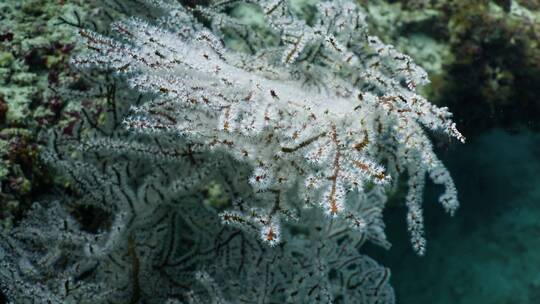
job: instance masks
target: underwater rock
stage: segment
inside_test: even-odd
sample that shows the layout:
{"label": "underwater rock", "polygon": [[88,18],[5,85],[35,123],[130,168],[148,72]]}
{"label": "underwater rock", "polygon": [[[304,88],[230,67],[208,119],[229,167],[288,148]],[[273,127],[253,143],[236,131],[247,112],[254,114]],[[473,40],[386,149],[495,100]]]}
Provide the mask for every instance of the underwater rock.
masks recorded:
{"label": "underwater rock", "polygon": [[423,92],[427,94],[434,103],[447,106],[453,109],[459,127],[463,128],[465,135],[474,136],[494,126],[513,128],[523,125],[536,130],[540,129],[540,124],[537,119],[540,115],[540,102],[537,97],[540,93],[540,13],[538,1],[492,1],[488,0],[476,1],[463,0],[441,1],[384,1],[365,1],[373,27],[385,42],[395,44],[397,48],[409,54],[426,69],[432,81]]}

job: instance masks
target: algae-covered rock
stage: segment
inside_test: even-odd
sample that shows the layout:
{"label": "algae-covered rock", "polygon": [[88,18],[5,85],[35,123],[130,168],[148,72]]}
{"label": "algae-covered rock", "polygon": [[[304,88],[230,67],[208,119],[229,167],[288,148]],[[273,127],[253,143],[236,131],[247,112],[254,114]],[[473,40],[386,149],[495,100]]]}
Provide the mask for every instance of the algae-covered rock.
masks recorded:
{"label": "algae-covered rock", "polygon": [[[110,94],[109,86],[115,87],[103,80],[110,76],[104,74],[92,76],[92,84],[82,78],[88,77],[70,67],[69,61],[72,56],[82,50],[76,48],[77,32],[78,28],[105,29],[114,20],[133,15],[143,16],[152,12],[147,7],[140,5],[131,5],[132,1],[84,0],[56,1],[42,0],[21,0],[19,1],[0,1],[0,225],[10,226],[36,198],[50,190],[50,186],[58,177],[43,164],[42,155],[47,149],[47,137],[55,131],[61,135],[70,134],[74,131],[83,119],[82,108],[88,116],[96,117],[95,124],[103,123],[104,112],[114,96]],[[100,82],[105,89],[98,88]],[[82,135],[86,131],[79,130]]]}
{"label": "algae-covered rock", "polygon": [[388,43],[394,44],[398,49],[410,55],[427,71],[432,82],[423,91],[432,102],[450,107],[455,115],[458,125],[469,137],[495,126],[511,128],[523,125],[536,130],[540,130],[540,101],[537,97],[540,93],[540,3],[536,0],[438,0],[434,1],[422,0],[407,0],[395,1],[383,0],[367,1],[363,0],[372,29]]}
{"label": "algae-covered rock", "polygon": [[68,66],[68,62],[75,39],[73,29],[67,26],[58,24],[60,15],[83,5],[84,1],[66,1],[25,0],[21,1],[0,1],[0,203],[0,220],[6,228],[21,214],[21,210],[30,204],[37,191],[48,183],[47,173],[40,164],[39,154],[44,143],[38,140],[40,133],[50,128],[60,120],[62,116],[57,114],[53,102],[57,102],[57,90],[71,81],[74,77]]}

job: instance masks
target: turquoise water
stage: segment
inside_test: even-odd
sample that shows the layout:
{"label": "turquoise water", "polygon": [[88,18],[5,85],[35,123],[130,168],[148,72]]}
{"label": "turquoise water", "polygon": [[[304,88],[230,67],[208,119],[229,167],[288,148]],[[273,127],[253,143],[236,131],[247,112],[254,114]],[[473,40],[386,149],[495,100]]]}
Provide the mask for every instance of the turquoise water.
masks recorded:
{"label": "turquoise water", "polygon": [[396,291],[398,303],[501,303],[540,303],[540,135],[524,130],[511,133],[498,129],[487,132],[465,145],[452,147],[448,152],[441,155],[455,179],[459,192],[461,207],[453,218],[447,217],[437,205],[434,187],[428,187],[428,197],[424,203],[428,244],[427,254],[423,257],[416,256],[410,248],[407,234],[404,230],[404,208],[391,208],[387,212],[388,237],[394,246],[388,251],[373,249],[374,257],[392,270],[392,283]]}

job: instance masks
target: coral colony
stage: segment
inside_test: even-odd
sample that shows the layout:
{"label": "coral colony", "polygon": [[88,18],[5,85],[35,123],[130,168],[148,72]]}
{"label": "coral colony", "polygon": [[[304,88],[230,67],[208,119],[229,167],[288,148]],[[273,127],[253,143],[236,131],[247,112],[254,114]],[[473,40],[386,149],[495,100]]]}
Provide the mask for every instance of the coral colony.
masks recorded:
{"label": "coral colony", "polygon": [[[100,132],[79,129],[81,141],[74,150],[72,142],[53,135],[48,161],[67,175],[78,194],[78,200],[35,204],[24,223],[2,238],[0,278],[8,298],[18,303],[395,303],[389,270],[359,252],[366,240],[388,249],[382,216],[388,193],[396,191],[399,178],[408,180],[406,199],[408,228],[414,250],[421,256],[426,251],[421,203],[426,176],[445,189],[438,201],[452,215],[458,207],[457,192],[449,173],[434,153],[426,131],[441,131],[464,143],[447,109],[434,106],[416,92],[416,88],[428,82],[427,74],[408,57],[368,33],[364,15],[351,0],[310,2],[262,1],[206,1],[204,6],[165,1],[149,1],[163,17],[152,20],[133,18],[112,24],[113,35],[106,36],[80,28],[80,38],[87,51],[72,60],[76,68],[112,71],[136,92],[124,105],[127,113],[119,127],[110,123],[86,123],[87,129],[98,128]],[[72,210],[83,207],[106,214],[104,224],[93,230],[84,226]],[[243,11],[257,20],[251,22],[237,16]]]}

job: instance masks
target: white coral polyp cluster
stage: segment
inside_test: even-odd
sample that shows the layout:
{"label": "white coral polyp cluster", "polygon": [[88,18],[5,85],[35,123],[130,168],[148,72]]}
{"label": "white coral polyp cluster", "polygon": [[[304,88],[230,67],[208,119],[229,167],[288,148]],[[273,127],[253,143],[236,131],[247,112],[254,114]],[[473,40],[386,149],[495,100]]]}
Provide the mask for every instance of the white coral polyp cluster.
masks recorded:
{"label": "white coral polyp cluster", "polygon": [[[458,205],[456,189],[450,176],[433,151],[424,129],[441,130],[463,142],[463,137],[456,129],[447,108],[438,108],[416,93],[416,87],[427,82],[427,74],[407,56],[366,33],[364,17],[351,1],[321,1],[309,25],[290,8],[288,1],[261,1],[260,10],[276,35],[281,34],[279,45],[268,46],[253,54],[234,52],[224,47],[220,40],[230,18],[220,18],[220,23],[210,30],[204,29],[190,13],[176,10],[172,12],[176,19],[175,28],[149,24],[143,21],[132,19],[114,24],[120,39],[107,38],[86,30],[79,32],[93,53],[73,60],[76,64],[106,66],[126,75],[133,88],[158,95],[154,100],[132,109],[133,115],[125,120],[126,126],[138,132],[158,134],[162,132],[176,134],[208,150],[228,153],[237,160],[253,167],[252,175],[245,178],[262,197],[257,204],[267,215],[245,211],[228,211],[223,214],[224,222],[237,224],[258,223],[261,239],[271,244],[279,243],[279,222],[297,208],[318,206],[329,216],[351,221],[351,227],[361,227],[362,233],[382,230],[368,225],[382,225],[380,221],[368,220],[372,215],[380,216],[381,205],[359,194],[380,187],[391,187],[403,172],[409,172],[408,222],[415,249],[421,254],[425,247],[420,204],[425,176],[429,175],[435,183],[444,185],[447,189],[440,199],[446,210],[453,214]],[[199,9],[209,18],[225,15],[226,4],[216,2]],[[241,22],[235,21],[235,28],[241,26]],[[365,213],[373,208],[378,212]]]}

